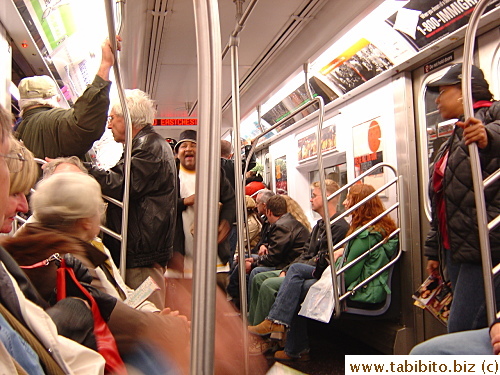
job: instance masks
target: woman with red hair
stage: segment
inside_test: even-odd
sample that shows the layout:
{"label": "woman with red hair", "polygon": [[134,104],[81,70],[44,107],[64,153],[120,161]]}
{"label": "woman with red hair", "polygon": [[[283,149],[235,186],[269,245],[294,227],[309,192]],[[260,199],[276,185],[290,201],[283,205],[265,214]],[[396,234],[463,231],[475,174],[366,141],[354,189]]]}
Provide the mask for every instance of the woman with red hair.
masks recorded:
{"label": "woman with red hair", "polygon": [[[305,318],[297,316],[296,312],[301,301],[301,293],[305,286],[307,288],[317,281],[313,274],[315,267],[307,264],[297,263],[291,265],[280,288],[275,301],[266,319],[258,325],[248,327],[249,332],[261,336],[271,335],[271,338],[283,338],[284,332],[288,329],[285,349],[275,352],[275,360],[294,360],[305,361],[309,360],[309,348]],[[386,215],[361,232],[354,238],[347,242],[345,248],[333,252],[337,268],[347,265],[382,241],[386,241],[357,263],[345,271],[343,276],[345,282],[346,290],[351,290],[390,261],[398,246],[398,241],[396,237],[388,239],[389,235],[396,229],[396,225],[390,216]],[[389,272],[384,272],[348,298],[357,302],[373,304],[385,301],[389,288],[386,283]],[[384,212],[385,208],[379,197],[375,196],[356,209],[351,213],[352,219],[347,236],[354,232]],[[346,199],[343,203],[347,209],[362,201],[376,190],[371,185],[359,184],[351,187]]]}

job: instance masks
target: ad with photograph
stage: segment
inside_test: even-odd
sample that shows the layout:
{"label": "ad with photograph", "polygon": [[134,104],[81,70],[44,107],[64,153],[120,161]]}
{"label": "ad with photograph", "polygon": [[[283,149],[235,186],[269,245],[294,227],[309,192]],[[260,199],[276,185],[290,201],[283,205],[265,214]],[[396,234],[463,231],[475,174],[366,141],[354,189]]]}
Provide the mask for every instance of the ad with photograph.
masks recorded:
{"label": "ad with photograph", "polygon": [[[379,163],[383,162],[383,138],[382,134],[381,117],[376,118],[357,125],[352,128],[354,165],[355,171],[355,177],[357,177],[375,165]],[[376,190],[385,184],[384,174],[382,168],[379,168],[364,178],[363,183],[372,185]]]}
{"label": "ad with photograph", "polygon": [[394,65],[385,54],[371,42],[364,38],[361,38],[349,48],[321,69],[320,72],[323,75],[344,93],[348,92],[374,77],[387,70]]}
{"label": "ad with photograph", "polygon": [[286,156],[283,156],[275,159],[275,177],[276,189],[276,193],[281,194],[287,194],[288,190],[287,183],[287,175]]}
{"label": "ad with photograph", "polygon": [[[297,140],[298,150],[298,161],[301,162],[312,159],[312,158],[317,156],[316,132],[308,135]],[[322,130],[322,139],[321,146],[322,154],[325,154],[327,152],[336,150],[336,129],[335,125],[330,125],[332,126],[327,127]]]}

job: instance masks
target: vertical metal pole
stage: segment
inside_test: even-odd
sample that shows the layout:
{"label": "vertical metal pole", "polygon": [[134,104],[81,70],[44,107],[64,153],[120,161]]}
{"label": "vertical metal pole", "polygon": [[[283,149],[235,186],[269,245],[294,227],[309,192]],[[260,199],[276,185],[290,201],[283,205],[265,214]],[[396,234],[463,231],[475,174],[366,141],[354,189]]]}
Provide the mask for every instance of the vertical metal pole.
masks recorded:
{"label": "vertical metal pole", "polygon": [[123,197],[122,220],[121,233],[120,264],[120,274],[125,281],[127,247],[127,236],[130,188],[130,162],[131,154],[132,132],[132,126],[122,82],[119,66],[119,57],[117,52],[117,48],[113,6],[114,2],[111,0],[105,0],[105,4],[107,19],[109,39],[114,53],[115,53],[114,74],[125,123],[125,139],[124,162],[124,190]]}
{"label": "vertical metal pole", "polygon": [[193,306],[191,340],[191,363],[190,374],[195,375],[212,375],[214,370],[215,314],[217,236],[218,232],[218,206],[220,191],[220,133],[221,111],[221,45],[218,6],[217,0],[193,0],[194,6],[197,41],[199,114],[200,122],[197,147],[195,224],[193,292],[192,300]]}
{"label": "vertical metal pole", "polygon": [[[485,292],[485,299],[488,323],[492,324],[496,316],[496,306],[490,249],[488,223],[484,194],[484,187],[482,179],[482,171],[478,151],[478,147],[476,143],[472,143],[468,147],[470,157],[471,169],[476,207],[479,238],[481,253]],[[480,18],[488,4],[488,0],[480,0],[476,5],[468,24],[464,44],[464,59],[462,67],[462,88],[464,104],[464,114],[466,119],[474,116],[471,83],[471,75],[475,35],[479,22]]]}
{"label": "vertical metal pole", "polygon": [[331,266],[330,268],[332,280],[332,284],[334,299],[334,317],[336,318],[340,317],[340,309],[339,292],[333,252],[333,242],[331,230],[330,219],[328,208],[328,201],[326,191],[326,186],[322,152],[322,131],[324,115],[324,102],[321,96],[314,98],[309,85],[309,63],[304,63],[303,67],[305,78],[305,88],[310,100],[318,100],[319,107],[317,128],[316,132],[317,154],[318,165],[320,181],[320,188],[323,204],[323,213],[327,243],[327,247]]}
{"label": "vertical metal pole", "polygon": [[233,132],[234,166],[237,224],[237,229],[239,276],[240,302],[244,343],[243,347],[245,351],[244,355],[245,367],[245,374],[249,374],[249,366],[248,351],[245,349],[248,348],[247,311],[247,290],[244,249],[244,240],[245,236],[244,229],[246,221],[245,217],[246,209],[245,198],[243,192],[244,191],[245,179],[242,175],[242,167],[240,139],[240,107],[239,84],[238,56],[239,38],[231,36],[230,39],[231,63],[232,93]]}

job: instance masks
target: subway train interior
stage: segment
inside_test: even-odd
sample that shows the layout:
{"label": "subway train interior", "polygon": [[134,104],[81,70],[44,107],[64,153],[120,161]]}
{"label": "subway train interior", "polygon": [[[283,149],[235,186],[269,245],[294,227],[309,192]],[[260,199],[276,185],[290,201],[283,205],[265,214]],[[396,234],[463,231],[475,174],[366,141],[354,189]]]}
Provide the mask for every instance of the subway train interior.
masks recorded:
{"label": "subway train interior", "polygon": [[[311,184],[321,179],[321,172],[344,187],[377,163],[385,163],[389,168],[376,168],[362,180],[378,189],[395,179],[397,183],[386,187],[379,196],[386,207],[399,206],[391,214],[398,223],[401,254],[391,271],[390,306],[379,316],[362,313],[343,313],[323,330],[323,323],[311,322],[312,339],[343,354],[406,355],[417,344],[447,331],[444,323],[427,311],[414,305],[413,295],[427,277],[426,260],[423,251],[431,217],[428,194],[429,168],[439,147],[452,133],[454,121],[442,121],[435,101],[438,94],[427,90],[427,84],[442,77],[450,66],[464,61],[464,44],[468,22],[478,0],[206,0],[156,0],[107,2],[99,0],[3,0],[0,5],[0,76],[4,88],[0,93],[0,103],[19,118],[17,85],[25,76],[48,75],[59,84],[62,108],[70,108],[92,80],[99,65],[102,42],[114,27],[122,39],[114,72],[111,96],[118,97],[117,75],[124,89],[142,89],[155,101],[157,111],[154,128],[162,137],[177,140],[182,132],[190,129],[243,145],[253,145],[258,171],[272,191],[282,190],[300,204],[313,227],[319,217],[311,208]],[[490,1],[478,24],[472,58],[474,64],[482,69],[495,99],[500,99],[500,0]],[[209,23],[217,29],[213,42],[220,59],[220,78],[216,75],[209,84],[217,100],[205,101],[200,84],[212,62],[207,60],[214,45],[199,46],[208,40],[201,30],[206,5],[212,6]],[[108,129],[90,151],[93,161],[104,168],[111,168],[121,157],[123,146],[113,141]],[[343,361],[333,364],[324,351],[314,362],[324,364],[322,369],[291,364],[304,373],[315,374],[343,373]],[[317,126],[322,121],[321,148],[317,141]],[[339,211],[343,210],[345,190],[339,202]],[[323,107],[312,98],[322,98]],[[200,207],[196,215],[206,215]]]}

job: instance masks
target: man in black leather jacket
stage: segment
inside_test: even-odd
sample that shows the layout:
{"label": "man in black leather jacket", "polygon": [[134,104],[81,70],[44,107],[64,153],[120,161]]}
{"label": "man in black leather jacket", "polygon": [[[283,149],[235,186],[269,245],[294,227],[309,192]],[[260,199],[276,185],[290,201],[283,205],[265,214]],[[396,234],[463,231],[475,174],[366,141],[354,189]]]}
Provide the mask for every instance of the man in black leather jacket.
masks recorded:
{"label": "man in black leather jacket", "polygon": [[[153,129],[152,124],[155,114],[154,103],[145,92],[137,90],[126,90],[127,101],[132,124],[131,170],[126,267],[126,284],[135,289],[149,276],[162,288],[149,298],[160,309],[164,308],[165,296],[164,274],[166,265],[172,255],[176,213],[176,203],[178,195],[176,169],[173,152],[168,143]],[[124,162],[123,157],[112,169],[105,170],[89,165],[89,171],[99,182],[104,194],[119,200],[123,200],[124,178]],[[112,130],[115,141],[125,143],[125,125],[121,104],[117,101],[112,104],[108,127]],[[122,209],[110,204],[107,216],[107,226],[116,232],[121,233],[121,221]],[[120,242],[106,235],[103,241],[111,252],[116,263],[120,262]]]}

